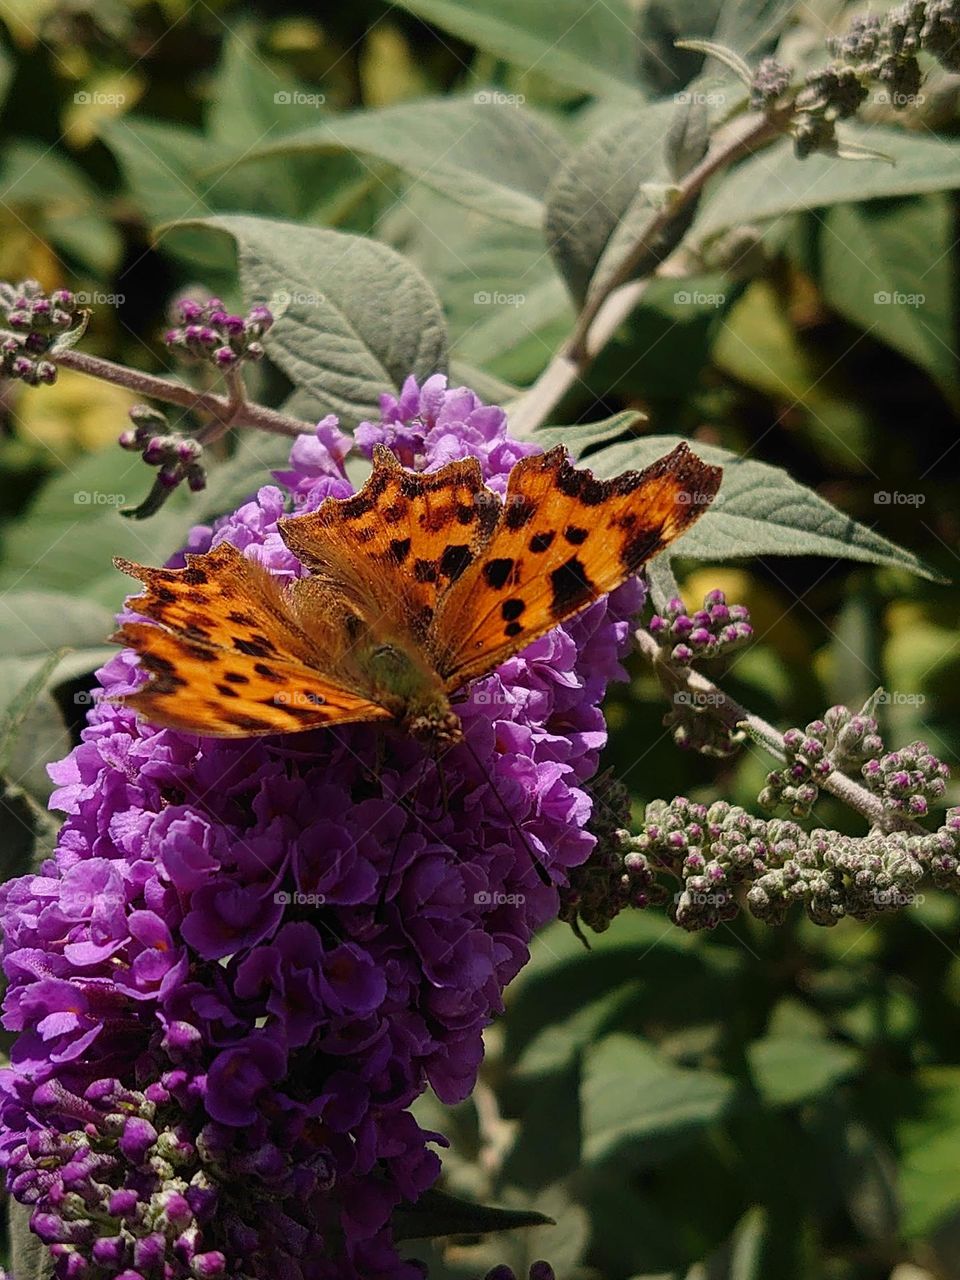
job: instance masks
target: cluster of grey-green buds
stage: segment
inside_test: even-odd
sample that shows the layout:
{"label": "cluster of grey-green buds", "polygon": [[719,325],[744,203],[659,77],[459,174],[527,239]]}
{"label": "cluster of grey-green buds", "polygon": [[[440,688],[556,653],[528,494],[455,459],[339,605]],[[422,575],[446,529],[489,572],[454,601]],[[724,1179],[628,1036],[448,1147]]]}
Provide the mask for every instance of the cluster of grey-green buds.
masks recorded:
{"label": "cluster of grey-green buds", "polygon": [[[696,662],[724,656],[750,640],[753,634],[748,609],[742,605],[728,605],[724,591],[714,590],[706,595],[701,609],[688,614],[679,596],[669,600],[662,612],[653,614],[646,627],[660,648],[664,667],[678,672]],[[677,687],[671,691],[671,707],[664,717],[664,725],[671,730],[676,746],[721,758],[733,754],[742,740],[742,735],[725,723],[717,714],[717,700],[723,696],[710,692],[700,692],[678,677]]]}
{"label": "cluster of grey-green buds", "polygon": [[871,14],[854,18],[845,33],[831,37],[827,43],[835,62],[825,68],[808,73],[798,88],[793,86],[791,69],[768,57],[758,64],[751,86],[751,104],[754,109],[779,114],[790,106],[788,125],[800,159],[816,151],[837,151],[836,122],[854,115],[876,85],[877,99],[900,111],[918,101],[922,73],[917,54],[924,52],[936,59],[949,72],[960,72],[960,0],[909,0],[881,15]]}
{"label": "cluster of grey-green buds", "polygon": [[812,721],[804,730],[791,728],[782,736],[787,760],[784,767],[769,774],[759,800],[760,806],[770,811],[784,806],[795,818],[807,818],[818,798],[821,781],[834,770],[852,776],[866,768],[869,761],[884,750],[878,731],[878,723],[870,711],[877,694],[856,714],[841,705],[830,707],[821,720]]}
{"label": "cluster of grey-green buds", "polygon": [[786,806],[794,818],[808,817],[823,778],[835,770],[861,783],[880,799],[887,818],[860,838],[822,828],[808,831],[792,818],[764,818],[722,801],[706,806],[683,797],[650,802],[637,834],[627,832],[628,796],[610,776],[599,779],[591,828],[598,837],[597,853],[573,874],[561,917],[601,932],[624,907],[667,902],[672,919],[686,930],[713,928],[744,910],[769,923],[781,923],[792,906],[799,905],[816,925],[831,925],[848,915],[863,920],[920,903],[926,884],[960,895],[960,808],[949,809],[940,828],[926,831],[917,823],[946,792],[948,769],[920,740],[886,753],[873,711],[883,694],[878,690],[859,712],[834,705],[818,720],[783,735],[787,764],[770,775],[760,799],[762,807]]}
{"label": "cluster of grey-green buds", "polygon": [[620,912],[630,906],[641,908],[665,902],[667,890],[657,882],[656,871],[637,848],[629,830],[630,816],[630,799],[628,789],[608,772],[595,778],[588,788],[594,805],[588,830],[596,837],[596,846],[587,861],[570,872],[568,885],[560,889],[559,918],[570,924],[576,934],[582,939],[581,924],[597,933],[605,932]]}
{"label": "cluster of grey-green buds", "polygon": [[139,453],[146,464],[158,469],[153,486],[145,501],[136,508],[123,510],[123,514],[137,518],[143,518],[156,512],[176,488],[185,482],[191,491],[200,491],[206,486],[206,474],[201,460],[203,449],[197,440],[171,431],[163,412],[145,404],[137,404],[128,411],[133,427],[122,432],[117,441],[122,448]]}
{"label": "cluster of grey-green buds", "polygon": [[0,282],[0,311],[2,315],[4,332],[0,336],[0,377],[22,381],[29,385],[52,384],[57,378],[57,366],[46,357],[57,342],[77,324],[81,309],[74,294],[62,288],[47,294],[36,280],[25,280],[16,285]]}
{"label": "cluster of grey-green buds", "polygon": [[932,754],[925,742],[918,740],[901,749],[867,760],[862,767],[862,775],[868,788],[881,797],[884,807],[890,812],[910,818],[924,817],[928,814],[930,802],[939,800],[944,796],[949,772],[948,767]]}

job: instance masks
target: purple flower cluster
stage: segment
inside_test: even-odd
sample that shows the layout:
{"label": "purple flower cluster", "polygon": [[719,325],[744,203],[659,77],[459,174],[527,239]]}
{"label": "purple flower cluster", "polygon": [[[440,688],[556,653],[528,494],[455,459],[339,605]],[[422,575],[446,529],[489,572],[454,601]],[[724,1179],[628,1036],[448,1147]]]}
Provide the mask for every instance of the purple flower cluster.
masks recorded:
{"label": "purple flower cluster", "polygon": [[[448,1104],[470,1093],[482,1055],[482,1030],[501,1008],[501,991],[525,963],[533,930],[557,913],[557,891],[539,883],[531,849],[559,883],[591,853],[589,780],[607,735],[599,703],[618,666],[642,589],[631,582],[474,684],[458,708],[469,741],[435,764],[415,741],[367,725],[266,739],[214,740],[151,727],[111,701],[97,701],[79,747],[51,770],[58,787],[51,803],[68,814],[55,855],[38,871],[0,889],[7,989],[4,1023],[16,1036],[11,1065],[0,1083],[0,1154],[13,1196],[33,1209],[32,1224],[68,1280],[243,1276],[300,1280],[414,1280],[423,1270],[398,1256],[389,1220],[399,1202],[414,1201],[438,1177],[440,1136],[420,1129],[408,1107],[428,1085]],[[478,456],[490,486],[502,491],[512,464],[534,447],[508,438],[504,413],[436,376],[382,400],[382,421],[362,424],[355,437],[364,454],[383,441],[408,465],[432,469],[455,457]],[[303,572],[277,534],[277,517],[353,491],[342,466],[350,445],[331,416],[293,444],[289,469],[216,526],[194,529],[187,549],[201,552],[227,539],[283,579]],[[120,652],[99,674],[105,696],[130,691],[143,679],[132,653]]]}

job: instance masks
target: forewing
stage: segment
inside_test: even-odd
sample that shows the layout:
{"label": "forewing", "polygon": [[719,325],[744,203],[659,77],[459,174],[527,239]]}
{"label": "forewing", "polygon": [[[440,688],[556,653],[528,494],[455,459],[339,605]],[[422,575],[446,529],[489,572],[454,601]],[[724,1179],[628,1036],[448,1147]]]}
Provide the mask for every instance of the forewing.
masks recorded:
{"label": "forewing", "polygon": [[501,515],[486,547],[441,600],[429,639],[431,652],[448,692],[489,671],[537,637],[623,583],[650,558],[674,540],[704,512],[720,486],[721,470],[704,463],[683,444],[642,472],[628,472],[609,481],[596,480],[588,470],[573,467],[562,446],[521,460],[512,470]]}
{"label": "forewing", "polygon": [[465,572],[484,544],[496,522],[501,503],[483,484],[479,462],[473,458],[451,462],[437,471],[425,474],[404,469],[389,450],[379,445],[374,450],[373,471],[361,491],[347,499],[326,499],[314,513],[286,518],[278,523],[281,536],[294,555],[331,589],[341,593],[375,626],[376,618],[370,616],[372,603],[385,620],[399,623],[417,639],[423,640],[435,613],[439,596]]}
{"label": "forewing", "polygon": [[338,659],[344,643],[335,618],[318,613],[308,632],[292,614],[281,586],[266,569],[250,561],[229,543],[223,543],[208,554],[188,555],[186,569],[153,569],[118,559],[117,566],[145,583],[146,591],[128,602],[128,608],[152,621],[126,621],[111,639],[134,649],[151,679],[141,690],[118,699],[153,723],[207,736],[244,737],[297,731],[356,721],[389,718],[387,710],[336,678]]}

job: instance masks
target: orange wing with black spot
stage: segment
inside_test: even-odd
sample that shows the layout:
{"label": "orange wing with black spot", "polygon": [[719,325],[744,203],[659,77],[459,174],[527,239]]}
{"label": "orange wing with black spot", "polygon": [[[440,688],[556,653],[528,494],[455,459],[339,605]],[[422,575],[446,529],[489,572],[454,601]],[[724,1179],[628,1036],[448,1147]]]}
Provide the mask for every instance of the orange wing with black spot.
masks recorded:
{"label": "orange wing with black spot", "polygon": [[441,599],[428,639],[431,656],[448,692],[488,672],[541,635],[624,582],[650,558],[671,543],[705,511],[719,489],[722,469],[706,464],[683,444],[642,472],[628,472],[608,481],[596,480],[588,470],[574,468],[562,446],[521,460],[512,470],[498,523],[479,554]]}
{"label": "orange wing with black spot", "polygon": [[207,554],[187,556],[186,569],[153,569],[117,559],[116,566],[145,583],[146,591],[128,602],[129,609],[152,621],[126,621],[111,639],[136,650],[151,679],[141,690],[118,699],[154,724],[209,736],[244,737],[297,731],[345,723],[389,718],[391,714],[337,674],[346,668],[346,630],[336,609],[317,609],[306,629],[298,618],[290,592],[285,592],[275,577],[226,542]]}
{"label": "orange wing with black spot", "polygon": [[404,469],[388,449],[378,444],[374,449],[372,473],[358,493],[346,499],[326,499],[314,513],[282,519],[277,526],[286,545],[320,582],[365,612],[373,600],[379,603],[380,621],[423,642],[441,596],[472,562],[489,537],[500,513],[500,500],[484,486],[479,462],[474,458],[453,461],[434,472],[422,473]]}

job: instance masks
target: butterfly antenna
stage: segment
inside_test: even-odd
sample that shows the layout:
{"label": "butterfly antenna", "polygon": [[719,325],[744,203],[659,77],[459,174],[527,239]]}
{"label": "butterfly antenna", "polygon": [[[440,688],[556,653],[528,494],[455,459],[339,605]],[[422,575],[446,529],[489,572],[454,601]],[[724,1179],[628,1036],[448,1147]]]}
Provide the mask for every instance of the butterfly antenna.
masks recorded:
{"label": "butterfly antenna", "polygon": [[[405,820],[394,845],[387,874],[382,884],[376,907],[376,918],[380,920],[385,905],[387,892],[394,873],[400,845],[404,836],[407,832]],[[411,802],[407,804],[404,797],[398,797],[397,801],[404,810],[409,810],[415,821],[421,821],[416,813],[416,806],[432,756],[428,752],[424,757],[423,765],[416,783],[411,793]]]}
{"label": "butterfly antenna", "polygon": [[490,774],[478,756],[469,740],[465,734],[463,741],[482,775],[487,782],[499,805],[514,831],[519,837],[530,858],[540,880],[546,887],[554,887],[553,883],[545,866],[530,844],[527,838],[501,796]]}

